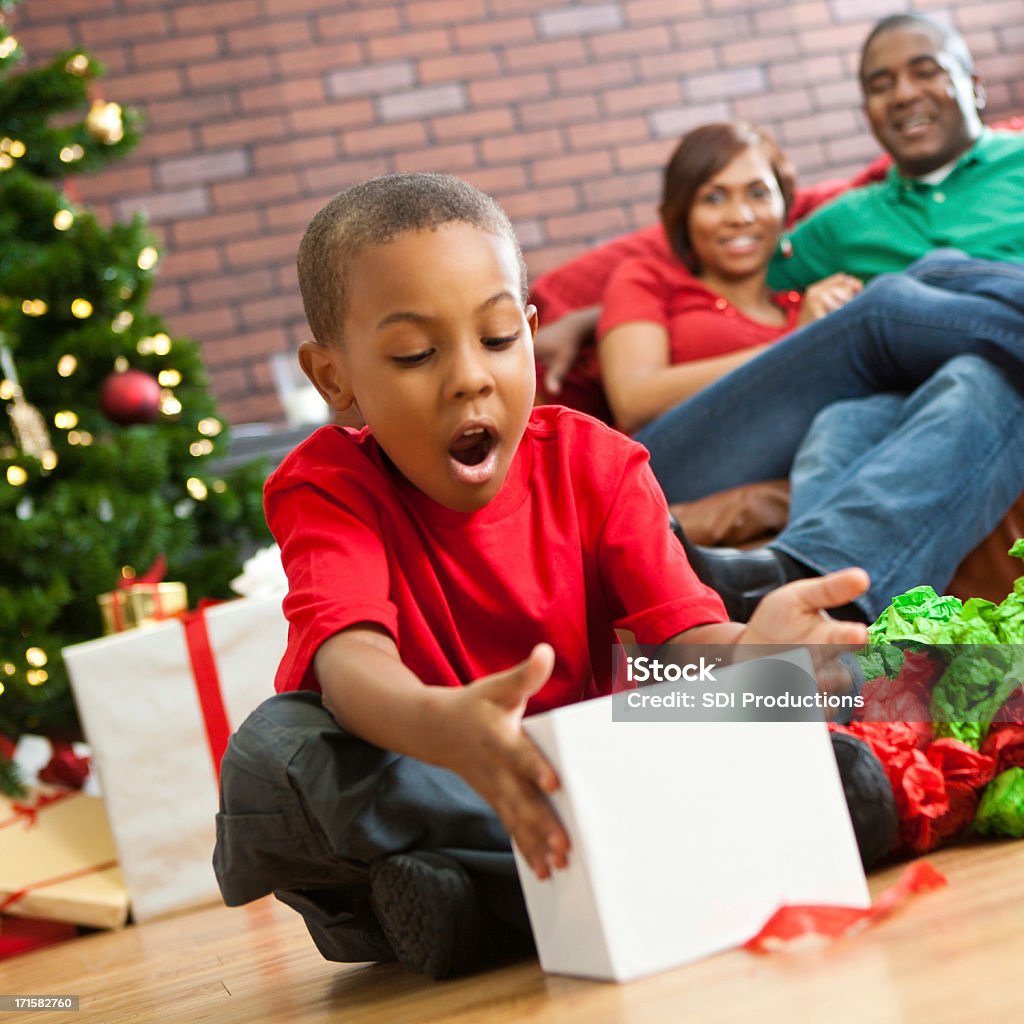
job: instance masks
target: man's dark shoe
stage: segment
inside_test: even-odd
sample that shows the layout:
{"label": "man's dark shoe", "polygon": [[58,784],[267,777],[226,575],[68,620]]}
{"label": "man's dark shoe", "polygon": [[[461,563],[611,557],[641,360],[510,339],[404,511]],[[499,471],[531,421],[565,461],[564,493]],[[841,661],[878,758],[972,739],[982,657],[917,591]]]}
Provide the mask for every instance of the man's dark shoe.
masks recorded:
{"label": "man's dark shoe", "polygon": [[678,523],[673,519],[673,531],[682,544],[691,566],[699,578],[721,596],[731,621],[746,622],[766,594],[797,577],[789,574],[786,559],[770,548],[766,547],[747,551],[733,548],[714,548],[693,544],[685,535]]}
{"label": "man's dark shoe", "polygon": [[894,850],[897,842],[899,826],[895,800],[891,784],[881,763],[867,744],[850,734],[833,732],[831,738],[842,784],[863,865],[866,871],[875,866]]}
{"label": "man's dark shoe", "polygon": [[413,851],[385,858],[371,866],[369,902],[400,964],[408,969],[436,980],[467,972],[480,965],[489,952],[488,921],[472,880],[460,864],[448,856],[430,851]]}

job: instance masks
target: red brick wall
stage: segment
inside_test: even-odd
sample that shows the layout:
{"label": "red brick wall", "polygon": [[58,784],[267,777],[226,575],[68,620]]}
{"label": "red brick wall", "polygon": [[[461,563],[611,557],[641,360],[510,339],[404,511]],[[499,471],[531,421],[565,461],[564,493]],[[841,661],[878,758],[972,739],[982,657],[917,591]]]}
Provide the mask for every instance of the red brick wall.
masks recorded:
{"label": "red brick wall", "polygon": [[[603,239],[653,221],[660,167],[682,131],[707,120],[747,117],[771,128],[794,159],[804,183],[855,171],[878,152],[861,118],[854,70],[858,46],[875,18],[911,6],[900,0],[604,0],[582,3],[545,3],[538,0],[75,0],[26,0],[14,16],[18,37],[37,61],[62,48],[85,46],[108,67],[103,96],[144,110],[149,127],[133,158],[81,184],[82,197],[110,218],[145,210],[164,247],[154,302],[174,331],[199,338],[224,413],[235,423],[280,417],[266,357],[292,349],[308,333],[295,287],[293,256],[304,225],[326,198],[353,181],[388,171],[426,169],[456,172],[497,196],[515,222],[534,275]],[[965,34],[988,84],[990,116],[1024,110],[1024,0],[921,0],[912,6],[947,14]]]}

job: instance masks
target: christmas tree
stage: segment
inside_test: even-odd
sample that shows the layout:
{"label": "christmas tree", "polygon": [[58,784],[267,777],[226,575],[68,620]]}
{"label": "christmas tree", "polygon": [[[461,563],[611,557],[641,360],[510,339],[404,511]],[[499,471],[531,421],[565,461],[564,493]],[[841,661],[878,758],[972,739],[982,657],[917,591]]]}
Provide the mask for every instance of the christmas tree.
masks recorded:
{"label": "christmas tree", "polygon": [[[139,115],[101,97],[96,83],[103,69],[87,54],[72,51],[28,71],[7,16],[17,0],[0,0],[0,343],[0,485],[0,735],[73,733],[76,718],[60,649],[103,632],[96,596],[166,560],[168,579],[187,583],[192,598],[225,596],[243,557],[269,541],[261,508],[262,466],[249,465],[229,476],[216,474],[216,457],[225,451],[227,431],[210,397],[196,342],[173,336],[146,304],[159,254],[141,218],[107,228],[71,197],[73,175],[96,172],[127,154],[139,141]],[[12,791],[18,782],[12,765],[0,752],[0,790]]]}

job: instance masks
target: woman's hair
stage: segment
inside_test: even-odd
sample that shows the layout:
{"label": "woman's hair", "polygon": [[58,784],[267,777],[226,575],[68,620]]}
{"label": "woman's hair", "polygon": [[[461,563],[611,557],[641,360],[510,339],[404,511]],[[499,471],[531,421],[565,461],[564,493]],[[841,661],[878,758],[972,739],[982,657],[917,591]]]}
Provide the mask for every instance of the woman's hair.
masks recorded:
{"label": "woman's hair", "polygon": [[665,167],[660,215],[670,246],[677,257],[692,271],[699,270],[690,243],[688,222],[698,189],[750,146],[758,148],[768,160],[780,189],[787,213],[792,202],[795,188],[793,168],[772,137],[766,131],[746,122],[708,124],[692,130],[683,137]]}

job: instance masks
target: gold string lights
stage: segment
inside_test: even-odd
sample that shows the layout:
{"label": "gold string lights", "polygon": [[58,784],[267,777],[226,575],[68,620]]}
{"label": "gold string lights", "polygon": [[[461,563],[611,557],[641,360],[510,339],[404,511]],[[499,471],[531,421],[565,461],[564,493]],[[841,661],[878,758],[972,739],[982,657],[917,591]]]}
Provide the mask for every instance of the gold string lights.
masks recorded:
{"label": "gold string lights", "polygon": [[112,321],[111,326],[111,330],[116,334],[124,333],[131,325],[134,321],[134,315],[129,311],[125,310],[117,314]]}
{"label": "gold string lights", "polygon": [[137,344],[137,351],[142,355],[168,355],[172,348],[172,342],[169,336],[162,332],[155,335],[142,338]]}
{"label": "gold string lights", "polygon": [[197,501],[201,501],[206,499],[208,495],[208,489],[205,483],[200,479],[196,477],[191,477],[186,482],[186,488],[190,496]]}
{"label": "gold string lights", "polygon": [[208,437],[214,437],[219,435],[223,429],[223,423],[218,419],[214,417],[205,417],[196,425],[199,433]]}
{"label": "gold string lights", "polygon": [[25,154],[26,150],[24,143],[19,140],[5,137],[0,139],[0,170],[7,170],[14,166],[14,162]]}
{"label": "gold string lights", "polygon": [[140,269],[147,271],[153,268],[159,260],[159,252],[152,246],[145,246],[139,253],[137,260],[137,264]]}
{"label": "gold string lights", "polygon": [[75,75],[80,77],[85,75],[89,71],[90,63],[88,57],[82,53],[78,53],[71,56],[64,65],[64,70],[69,74]]}
{"label": "gold string lights", "polygon": [[93,100],[85,119],[85,128],[93,138],[106,145],[116,144],[122,140],[124,136],[121,106],[114,102],[107,102],[102,99],[98,98]]}

